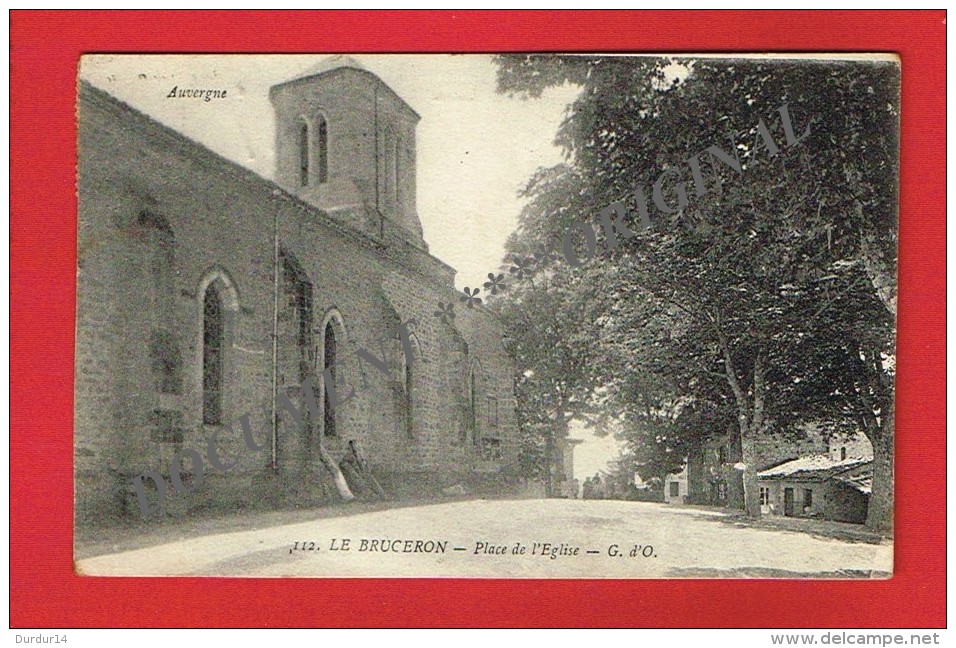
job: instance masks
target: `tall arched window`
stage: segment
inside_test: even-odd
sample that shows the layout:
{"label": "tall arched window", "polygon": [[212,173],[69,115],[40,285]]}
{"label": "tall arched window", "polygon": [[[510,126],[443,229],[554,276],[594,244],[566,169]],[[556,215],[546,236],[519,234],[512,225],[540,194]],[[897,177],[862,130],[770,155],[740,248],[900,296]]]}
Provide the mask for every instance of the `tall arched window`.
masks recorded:
{"label": "tall arched window", "polygon": [[300,175],[300,186],[309,186],[310,165],[309,136],[309,127],[303,120],[299,125],[298,139]]}
{"label": "tall arched window", "polygon": [[[324,336],[324,354],[323,364],[324,368],[328,373],[325,374],[327,380],[331,381],[333,389],[336,383],[335,367],[336,351],[336,339],[334,329],[330,320],[325,327]],[[329,396],[329,388],[323,389],[324,407],[324,435],[328,437],[336,437],[336,415]]]}
{"label": "tall arched window", "polygon": [[223,348],[223,311],[221,299],[215,287],[211,284],[205,292],[203,310],[203,424],[218,425],[222,422]]}
{"label": "tall arched window", "polygon": [[317,150],[318,176],[318,183],[322,184],[328,181],[328,130],[326,118],[320,115],[318,119],[317,128]]}

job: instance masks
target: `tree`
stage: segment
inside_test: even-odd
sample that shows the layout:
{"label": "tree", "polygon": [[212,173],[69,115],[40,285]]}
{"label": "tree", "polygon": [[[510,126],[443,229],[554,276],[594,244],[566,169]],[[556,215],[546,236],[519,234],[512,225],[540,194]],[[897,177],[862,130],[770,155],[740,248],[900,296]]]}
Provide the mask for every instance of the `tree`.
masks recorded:
{"label": "tree", "polygon": [[544,253],[545,248],[535,244],[546,231],[542,227],[544,218],[561,213],[569,214],[562,187],[573,183],[575,179],[566,175],[569,169],[561,168],[541,173],[530,182],[527,194],[540,196],[531,200],[521,215],[519,231],[508,240],[506,269],[510,276],[507,292],[488,303],[495,310],[509,332],[509,351],[515,360],[517,371],[515,378],[519,432],[522,441],[519,458],[527,474],[544,476],[548,497],[558,493],[554,480],[564,478],[563,458],[558,450],[558,440],[567,438],[570,422],[575,419],[594,420],[590,394],[594,390],[589,323],[594,320],[586,311],[589,303],[580,293],[588,289],[580,275],[549,261]]}
{"label": "tree", "polygon": [[[569,82],[583,86],[557,136],[573,163],[559,192],[540,184],[530,193],[544,203],[571,196],[578,221],[590,219],[609,204],[619,203],[638,235],[622,239],[608,254],[617,263],[592,263],[581,269],[603,309],[601,336],[604,347],[625,351],[629,340],[641,340],[641,351],[617,356],[641,368],[657,365],[680,395],[733,409],[742,434],[746,510],[754,516],[759,511],[753,445],[774,416],[794,422],[825,413],[864,413],[877,458],[869,525],[887,529],[892,508],[892,381],[893,327],[871,310],[874,298],[895,315],[896,165],[899,67],[879,64],[704,60],[679,62],[611,57],[499,56],[499,90],[513,94],[538,95],[548,86]],[[651,318],[674,321],[669,337],[650,338],[633,334]],[[634,224],[649,224],[644,205],[653,178],[663,178],[651,204],[659,213],[646,231]],[[552,220],[552,233],[534,232],[536,241],[560,240],[563,216]],[[627,400],[628,389],[612,389],[622,378],[603,374],[596,382]],[[839,328],[840,323],[869,346],[863,354]],[[849,374],[854,357],[869,359]],[[799,398],[814,398],[799,407]]]}

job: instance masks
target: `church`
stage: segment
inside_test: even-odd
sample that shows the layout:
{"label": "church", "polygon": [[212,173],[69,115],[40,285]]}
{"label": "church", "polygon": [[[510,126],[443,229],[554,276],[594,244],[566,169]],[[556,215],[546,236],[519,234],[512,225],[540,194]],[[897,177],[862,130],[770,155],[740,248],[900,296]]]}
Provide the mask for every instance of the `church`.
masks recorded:
{"label": "church", "polygon": [[[416,207],[416,111],[382,81],[350,58],[335,57],[269,90],[275,117],[275,183],[224,158],[86,82],[80,82],[78,104],[78,247],[75,395],[75,509],[78,523],[137,514],[130,478],[151,471],[170,481],[172,461],[191,449],[203,454],[213,438],[222,460],[235,469],[174,476],[191,491],[168,495],[167,508],[173,515],[255,507],[312,506],[337,500],[336,486],[322,456],[340,461],[351,448],[360,448],[369,469],[390,497],[430,498],[457,484],[469,492],[501,492],[512,483],[516,450],[513,373],[500,324],[484,307],[465,308],[454,286],[455,270],[429,253]],[[300,387],[308,378],[315,382],[319,412],[298,426],[276,403],[301,397]],[[333,408],[324,382],[329,376],[340,389],[354,388],[354,397]],[[249,451],[236,420],[245,415],[259,450]],[[373,353],[378,364],[362,361],[361,349]],[[455,317],[438,315],[451,302]]]}

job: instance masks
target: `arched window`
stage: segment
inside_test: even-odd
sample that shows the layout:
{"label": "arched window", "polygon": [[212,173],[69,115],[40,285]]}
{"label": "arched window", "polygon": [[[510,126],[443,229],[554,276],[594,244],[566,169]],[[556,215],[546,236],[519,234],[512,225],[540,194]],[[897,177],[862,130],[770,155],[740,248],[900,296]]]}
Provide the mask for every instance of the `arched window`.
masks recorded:
{"label": "arched window", "polygon": [[[314,358],[312,348],[312,300],[313,288],[308,276],[293,255],[282,248],[280,252],[282,270],[281,281],[281,290],[285,299],[280,317],[283,323],[282,344],[295,348],[291,355],[284,355],[284,359],[293,362],[292,366],[282,368],[284,373],[294,371],[300,381],[304,379],[314,367]],[[287,325],[295,328],[286,329]]]}
{"label": "arched window", "polygon": [[221,299],[214,285],[209,285],[205,293],[203,305],[203,423],[211,425],[219,425],[222,421],[223,347],[223,309]]}
{"label": "arched window", "polygon": [[317,152],[318,174],[318,183],[321,184],[327,182],[328,176],[328,130],[326,118],[320,115],[318,119],[317,128]]}
{"label": "arched window", "polygon": [[[336,382],[335,368],[336,358],[336,338],[332,323],[330,320],[325,327],[324,335],[323,368],[329,372],[325,374],[327,380],[331,381],[333,388]],[[324,407],[324,435],[328,437],[336,437],[336,415],[329,396],[329,388],[323,389]]]}
{"label": "arched window", "polygon": [[298,139],[300,176],[300,186],[308,186],[310,173],[309,129],[307,124],[303,120],[299,125]]}

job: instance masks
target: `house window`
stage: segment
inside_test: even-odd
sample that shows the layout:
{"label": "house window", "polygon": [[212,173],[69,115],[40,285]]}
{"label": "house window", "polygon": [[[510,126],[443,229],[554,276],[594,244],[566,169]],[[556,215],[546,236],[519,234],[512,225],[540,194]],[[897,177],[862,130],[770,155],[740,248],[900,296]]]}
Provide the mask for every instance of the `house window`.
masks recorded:
{"label": "house window", "polygon": [[846,459],[847,455],[846,447],[845,446],[840,448],[840,460],[842,461]]}
{"label": "house window", "polygon": [[670,482],[670,497],[679,497],[680,486],[679,482],[673,481],[675,482]]}
{"label": "house window", "polygon": [[807,509],[811,509],[813,504],[812,491],[811,489],[804,489],[804,507]]}
{"label": "house window", "polygon": [[327,182],[328,178],[328,130],[327,123],[324,117],[320,115],[317,127],[317,150],[318,176],[318,182],[321,184]]}
{"label": "house window", "polygon": [[770,502],[770,491],[769,487],[760,487],[760,502],[761,506],[768,506]]}
{"label": "house window", "polygon": [[[326,379],[330,381],[333,389],[336,383],[336,339],[331,320],[325,327],[324,338],[323,365]],[[323,390],[324,406],[323,411],[324,433],[325,437],[336,437],[336,418],[329,394],[329,388],[327,387]]]}
{"label": "house window", "polygon": [[203,320],[203,424],[216,425],[221,424],[222,418],[223,346],[223,316],[221,299],[215,287],[211,285],[207,288],[204,298]]}
{"label": "house window", "polygon": [[309,129],[307,124],[303,121],[299,125],[298,139],[300,182],[300,186],[308,186],[310,173]]}

